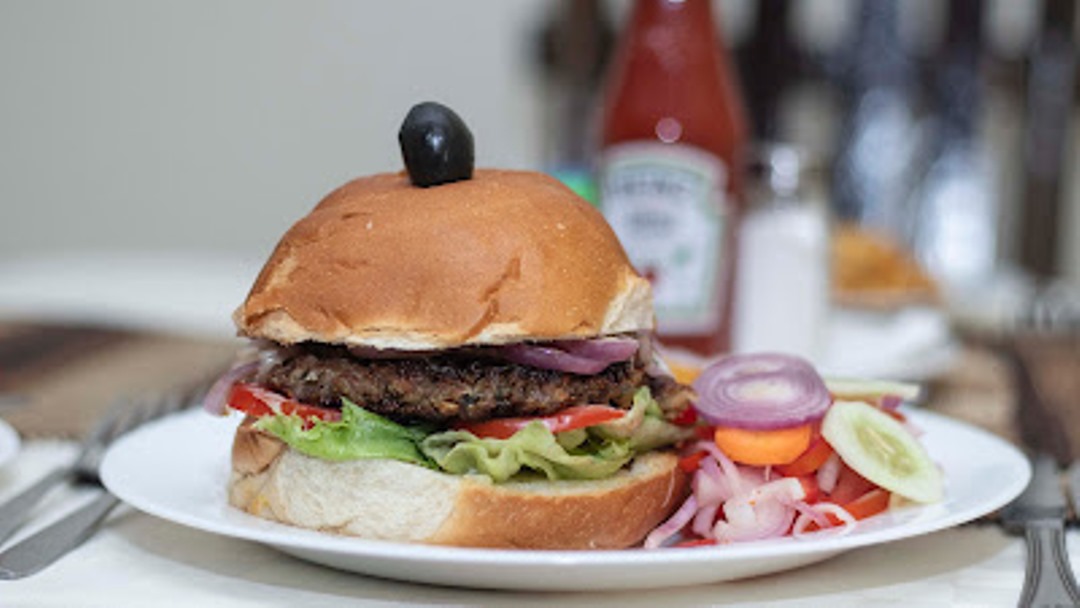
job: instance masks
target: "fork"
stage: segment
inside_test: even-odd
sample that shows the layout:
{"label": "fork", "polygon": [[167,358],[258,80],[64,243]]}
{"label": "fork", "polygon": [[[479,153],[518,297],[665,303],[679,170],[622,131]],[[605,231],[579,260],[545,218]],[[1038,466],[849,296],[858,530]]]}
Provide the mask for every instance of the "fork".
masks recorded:
{"label": "fork", "polygon": [[[169,394],[142,400],[140,404],[132,406],[128,400],[121,400],[113,405],[84,441],[76,458],[70,465],[59,467],[0,508],[0,525],[6,535],[12,534],[25,518],[28,511],[53,487],[66,481],[102,489],[99,473],[99,466],[106,448],[118,437],[145,423],[175,411],[192,402],[192,395],[186,392]],[[0,579],[14,579],[30,575],[50,564],[85,540],[119,501],[110,493],[103,491],[97,498],[63,518],[0,553]]]}
{"label": "fork", "polygon": [[129,402],[122,399],[113,403],[98,423],[88,432],[80,446],[78,454],[71,463],[57,467],[36,482],[0,506],[0,544],[6,541],[22,524],[33,507],[53,488],[75,478],[77,471],[85,469],[94,452],[98,453],[124,430],[125,416],[129,414]]}

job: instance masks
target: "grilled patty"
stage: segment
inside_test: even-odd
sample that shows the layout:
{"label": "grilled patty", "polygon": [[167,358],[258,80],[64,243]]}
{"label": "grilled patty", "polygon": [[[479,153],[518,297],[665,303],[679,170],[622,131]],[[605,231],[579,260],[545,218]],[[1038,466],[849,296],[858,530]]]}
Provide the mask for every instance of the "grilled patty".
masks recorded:
{"label": "grilled patty", "polygon": [[259,373],[257,382],[302,402],[338,408],[343,397],[365,408],[400,422],[424,421],[441,423],[480,420],[497,417],[545,415],[575,404],[609,404],[628,409],[634,390],[648,384],[663,408],[679,411],[685,407],[687,389],[668,378],[646,376],[642,362],[637,359],[612,365],[599,374],[587,376],[529,367],[467,351],[423,357],[392,359],[363,359],[354,357],[345,349],[312,344],[295,350]]}

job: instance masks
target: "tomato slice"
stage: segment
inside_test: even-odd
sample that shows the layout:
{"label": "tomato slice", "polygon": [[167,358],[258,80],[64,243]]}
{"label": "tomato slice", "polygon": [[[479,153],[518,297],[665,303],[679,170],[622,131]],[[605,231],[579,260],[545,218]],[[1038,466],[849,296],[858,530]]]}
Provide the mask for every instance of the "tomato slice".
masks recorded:
{"label": "tomato slice", "polygon": [[[863,520],[888,510],[891,494],[886,490],[876,487],[856,499],[839,505],[851,515],[855,520]],[[825,516],[833,527],[842,524],[840,518],[828,512]],[[821,528],[814,523],[810,523],[806,531],[814,531]]]}
{"label": "tomato slice", "polygon": [[849,503],[862,496],[871,490],[876,489],[877,486],[856,472],[845,464],[841,468],[836,484],[829,496],[830,501],[843,505]]}
{"label": "tomato slice", "polygon": [[896,409],[892,408],[880,407],[879,409],[884,413],[889,416],[901,423],[905,423],[907,421],[907,417],[903,413]]}
{"label": "tomato slice", "polygon": [[822,494],[816,476],[811,475],[797,477],[803,489],[805,494],[803,501],[809,504],[813,504],[821,500]]}
{"label": "tomato slice", "polygon": [[340,410],[304,404],[269,390],[256,386],[244,383],[236,383],[230,390],[228,397],[228,406],[232,409],[257,417],[281,414],[298,416],[304,419],[337,420],[342,416]]}
{"label": "tomato slice", "polygon": [[714,539],[699,538],[697,539],[686,540],[679,542],[673,546],[677,548],[686,548],[717,545],[718,541]]}
{"label": "tomato slice", "polygon": [[798,477],[814,473],[823,465],[834,452],[833,448],[818,434],[813,438],[809,447],[794,461],[789,464],[773,467],[782,475],[792,477]]}
{"label": "tomato slice", "polygon": [[694,426],[698,420],[698,415],[696,410],[691,406],[684,410],[671,421],[673,424],[681,426]]}
{"label": "tomato slice", "polygon": [[890,492],[880,488],[875,488],[855,500],[841,506],[851,514],[856,520],[861,520],[880,513],[884,511],[888,508],[890,500]]}
{"label": "tomato slice", "polygon": [[678,465],[681,470],[687,473],[694,473],[700,466],[701,461],[709,454],[703,450],[680,457]]}
{"label": "tomato slice", "polygon": [[583,428],[618,419],[624,415],[625,411],[608,406],[591,405],[572,406],[548,416],[500,418],[477,422],[464,422],[456,424],[455,428],[467,431],[481,438],[507,439],[533,421],[539,421],[554,433]]}

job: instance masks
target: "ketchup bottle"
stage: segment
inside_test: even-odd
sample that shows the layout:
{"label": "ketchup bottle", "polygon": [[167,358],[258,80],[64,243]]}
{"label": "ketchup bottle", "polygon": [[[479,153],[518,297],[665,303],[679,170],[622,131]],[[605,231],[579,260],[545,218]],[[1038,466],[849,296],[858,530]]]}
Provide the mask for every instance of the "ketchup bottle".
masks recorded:
{"label": "ketchup bottle", "polygon": [[746,132],[742,103],[725,50],[716,31],[709,0],[637,0],[607,76],[598,173],[601,208],[638,271],[652,280],[659,335],[663,343],[707,356],[730,350],[737,225],[740,217]]}

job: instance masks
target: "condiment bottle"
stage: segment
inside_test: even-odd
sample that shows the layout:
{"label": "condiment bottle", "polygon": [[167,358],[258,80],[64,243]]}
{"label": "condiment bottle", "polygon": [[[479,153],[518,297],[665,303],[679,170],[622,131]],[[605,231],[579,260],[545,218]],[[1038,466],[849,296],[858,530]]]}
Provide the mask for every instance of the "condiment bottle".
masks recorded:
{"label": "condiment bottle", "polygon": [[735,307],[734,350],[741,352],[777,351],[800,355],[812,361],[820,359],[824,351],[830,300],[828,215],[825,202],[809,197],[802,183],[802,161],[797,150],[785,144],[761,145],[750,164],[752,181],[739,237],[740,252]]}
{"label": "condiment bottle", "polygon": [[601,208],[639,272],[652,279],[660,340],[666,345],[678,347],[706,356],[729,351],[736,248],[735,232],[739,217],[746,127],[741,100],[729,60],[716,30],[709,0],[637,0],[623,32],[607,79],[598,172]]}

